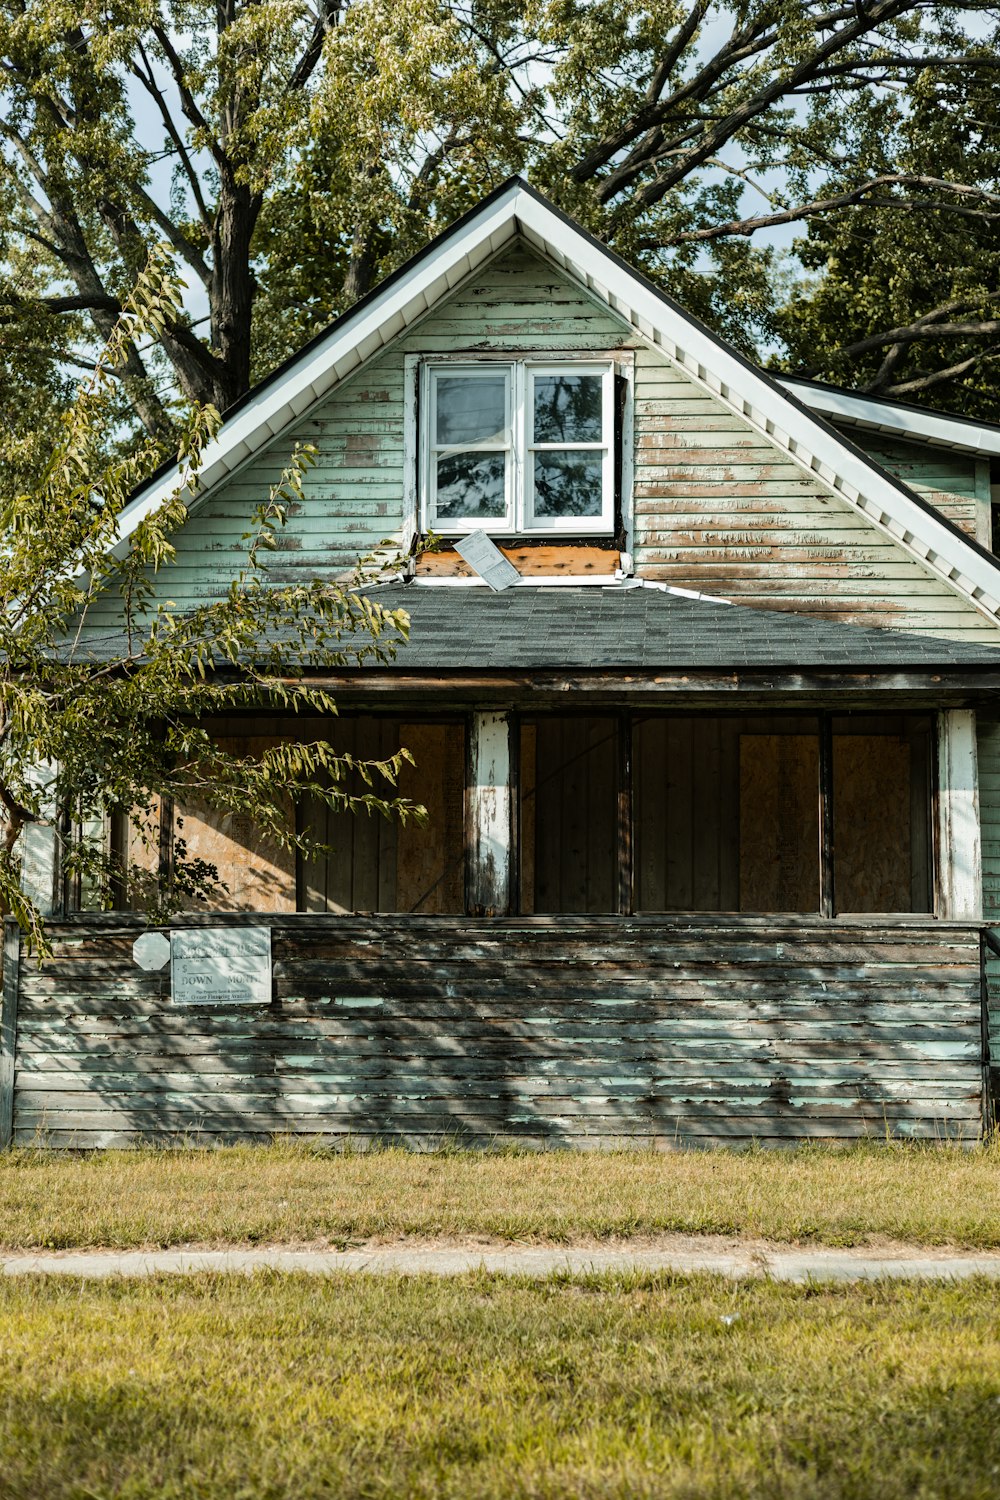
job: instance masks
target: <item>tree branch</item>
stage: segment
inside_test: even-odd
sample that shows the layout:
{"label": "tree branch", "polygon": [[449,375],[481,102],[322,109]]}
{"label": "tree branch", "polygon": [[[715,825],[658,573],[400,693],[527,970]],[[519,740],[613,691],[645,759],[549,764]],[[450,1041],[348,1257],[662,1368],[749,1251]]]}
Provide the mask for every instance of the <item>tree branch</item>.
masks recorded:
{"label": "tree branch", "polygon": [[134,184],[132,190],[136,197],[176,251],[195,273],[206,288],[211,285],[212,273],[200,249],[173,221],[159,206],[148,192],[138,184]]}
{"label": "tree branch", "polygon": [[187,84],[183,63],[166,30],[160,23],[154,23],[151,28],[168,64],[180,97],[182,110],[189,122],[204,136],[206,146],[220,168],[229,172],[231,167],[227,156],[197,104]]}
{"label": "tree branch", "polygon": [[698,30],[709,8],[711,0],[696,0],[678,30],[673,41],[655,68],[646,92],[647,103],[652,104],[657,102],[674,69]]}
{"label": "tree branch", "polygon": [[[876,0],[870,5],[859,5],[851,14],[851,20],[819,42],[810,55],[769,82],[703,132],[699,143],[676,157],[668,171],[662,172],[635,194],[634,207],[640,211],[654,206],[679,182],[709,157],[715,156],[735,134],[793,90],[813,80],[833,58],[881,24],[912,8],[912,0]],[[699,85],[712,87],[741,56],[741,47],[733,48],[730,42],[696,80],[657,108],[641,124],[642,128],[668,117]],[[613,172],[600,185],[596,196],[604,204],[628,186]],[[744,46],[750,54],[766,49],[777,32],[762,32],[759,26]],[[577,168],[584,178],[592,175],[597,168],[593,165],[594,151]],[[604,160],[628,144],[628,140],[637,133],[634,116],[630,135],[617,141]],[[633,163],[628,177],[634,181],[638,164]]]}
{"label": "tree branch", "polygon": [[[749,236],[760,230],[796,222],[840,208],[855,206],[867,201],[870,193],[887,186],[931,187],[951,192],[960,197],[977,197],[1000,206],[1000,195],[986,189],[915,174],[887,174],[849,191],[771,214],[731,221],[697,230],[680,231],[666,242],[644,242],[643,249],[663,248],[663,244],[702,243],[730,236]],[[940,210],[961,216],[994,221],[1000,215],[938,200],[885,199],[870,200],[869,206],[896,209],[902,211]]]}
{"label": "tree branch", "polygon": [[[941,339],[956,339],[990,337],[1000,334],[1000,320],[992,319],[972,322],[939,323],[916,325],[890,330],[885,333],[869,336],[850,345],[840,347],[837,354],[843,357],[857,357],[891,345],[907,346],[917,342]],[[813,372],[822,366],[813,366]]]}
{"label": "tree branch", "polygon": [[313,31],[305,49],[288,79],[285,89],[286,94],[298,91],[307,83],[322,55],[322,49],[326,37],[334,28],[339,21],[341,9],[339,0],[320,0],[316,14]]}
{"label": "tree branch", "polygon": [[163,96],[163,91],[156,86],[152,66],[141,41],[137,45],[146,73],[133,64],[131,70],[155,102],[168,135],[176,149],[198,211],[199,217],[206,232],[211,233],[212,218],[204,198],[199,177],[195,170],[186,146]]}
{"label": "tree branch", "polygon": [[907,380],[885,388],[880,394],[891,396],[898,396],[925,391],[952,379],[958,378],[986,360],[997,358],[994,351],[981,351],[958,363],[939,371],[922,372]]}

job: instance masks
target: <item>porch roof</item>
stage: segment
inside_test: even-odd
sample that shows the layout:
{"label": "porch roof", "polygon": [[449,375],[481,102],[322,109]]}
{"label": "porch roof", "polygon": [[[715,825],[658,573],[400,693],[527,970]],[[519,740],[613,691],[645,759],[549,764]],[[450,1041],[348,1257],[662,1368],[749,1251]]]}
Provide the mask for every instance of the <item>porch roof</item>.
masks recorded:
{"label": "porch roof", "polygon": [[411,618],[411,638],[394,663],[396,670],[456,669],[609,668],[654,670],[735,671],[746,669],[833,669],[925,672],[943,667],[1000,670],[1000,647],[836,622],[789,612],[759,609],[635,582],[599,587],[517,586],[496,594],[486,587],[391,585],[365,588],[364,592],[385,608],[405,609]]}

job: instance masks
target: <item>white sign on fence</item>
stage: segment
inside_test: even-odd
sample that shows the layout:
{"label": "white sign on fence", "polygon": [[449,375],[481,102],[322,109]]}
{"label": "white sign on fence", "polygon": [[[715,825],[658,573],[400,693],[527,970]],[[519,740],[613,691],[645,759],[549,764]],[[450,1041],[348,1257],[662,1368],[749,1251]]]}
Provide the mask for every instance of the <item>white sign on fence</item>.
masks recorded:
{"label": "white sign on fence", "polygon": [[239,927],[177,930],[171,933],[171,989],[173,1003],[179,1005],[270,1005],[272,988],[271,933],[268,927]]}
{"label": "white sign on fence", "polygon": [[171,958],[171,948],[168,938],[160,932],[148,932],[141,935],[133,944],[133,960],[144,971],[155,972],[163,969]]}

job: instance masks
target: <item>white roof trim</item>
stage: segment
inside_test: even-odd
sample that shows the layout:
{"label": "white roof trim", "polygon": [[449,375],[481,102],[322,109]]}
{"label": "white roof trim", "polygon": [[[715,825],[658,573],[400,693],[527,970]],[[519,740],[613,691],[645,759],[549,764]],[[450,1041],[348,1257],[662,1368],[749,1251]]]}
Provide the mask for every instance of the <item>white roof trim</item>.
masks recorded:
{"label": "white roof trim", "polygon": [[[837,433],[804,405],[757,370],[519,180],[515,180],[453,228],[311,346],[277,378],[266,382],[227,420],[204,454],[198,499],[230,475],[274,435],[290,425],[361,363],[360,348],[368,355],[387,344],[519,234],[630,323],[644,339],[819,482],[972,603],[994,623],[1000,623],[1000,569],[892,478],[847,446]],[[173,493],[178,475],[175,469],[137,495],[121,515],[119,554],[140,521]]]}
{"label": "white roof trim", "polygon": [[[407,268],[386,288],[384,296],[376,296],[360,306],[357,316],[344,319],[293,362],[281,378],[265,383],[225,422],[216,437],[206,446],[199,475],[198,500],[246,463],[263,445],[305,414],[363,362],[359,349],[366,348],[366,359],[393,340],[517,235],[517,222],[511,206],[522,189],[514,182],[509,190],[475,217],[475,234],[467,243],[442,245],[442,256],[427,256]],[[175,492],[178,476],[176,466],[147,489],[140,491],[122,513],[115,555],[122,555],[135,528]]]}
{"label": "white roof trim", "polygon": [[865,429],[987,458],[1000,455],[1000,427],[915,408],[831,388],[790,377],[780,377],[778,382],[811,409],[835,421],[843,421]]}

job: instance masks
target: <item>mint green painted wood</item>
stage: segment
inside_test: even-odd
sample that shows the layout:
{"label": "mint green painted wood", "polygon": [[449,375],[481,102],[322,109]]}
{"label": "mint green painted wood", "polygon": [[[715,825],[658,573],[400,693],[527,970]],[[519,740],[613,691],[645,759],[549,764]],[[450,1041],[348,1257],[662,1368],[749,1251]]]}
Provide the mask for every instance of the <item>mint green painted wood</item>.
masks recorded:
{"label": "mint green painted wood", "polygon": [[[171,599],[182,609],[221,594],[242,557],[240,540],[253,509],[278,479],[296,444],[310,444],[318,450],[317,461],[305,477],[303,506],[289,520],[269,561],[270,575],[280,582],[307,575],[343,576],[385,539],[399,540],[403,523],[404,459],[403,447],[404,359],[407,354],[465,350],[603,351],[627,343],[631,333],[624,321],[595,302],[567,278],[524,249],[517,247],[503,254],[365,368],[347,379],[331,397],[200,505],[177,539],[178,559],[164,579]],[[105,608],[90,615],[91,628],[108,628],[114,619]]]}
{"label": "mint green painted wood", "polygon": [[[357,374],[202,503],[177,538],[178,559],[164,576],[164,590],[180,610],[220,595],[241,562],[241,539],[252,512],[278,478],[296,443],[314,445],[318,459],[305,478],[303,503],[292,514],[267,565],[275,581],[346,576],[359,559],[386,541],[397,546],[404,530],[404,358],[413,354],[494,350],[546,353],[635,348],[634,519],[632,550],[640,575],[764,607],[799,610],[847,621],[996,641],[996,627],[922,565],[802,471],[761,435],[640,340],[626,322],[523,246],[506,251]],[[907,469],[918,489],[939,484],[956,518],[974,512],[976,473],[963,461],[939,458],[932,474],[917,451]],[[89,616],[92,629],[114,626],[113,599]]]}
{"label": "mint green painted wood", "polygon": [[[507,919],[315,917],[271,918],[275,999],[269,1008],[171,1006],[169,970],[147,974],[133,964],[131,950],[142,920],[113,916],[51,924],[52,959],[20,970],[14,1129],[17,1142],[87,1148],[180,1137],[210,1142],[284,1132],[339,1142],[380,1138],[438,1145],[443,1137],[486,1146],[502,1141],[569,1146],[794,1141],[812,1136],[844,1141],[890,1135],[974,1141],[980,1132],[979,937],[976,926],[923,919],[836,922],[788,917]],[[227,919],[194,919],[201,930]]]}
{"label": "mint green painted wood", "polygon": [[[1000,932],[1000,718],[979,712],[977,716],[977,747],[981,829],[981,846],[983,893],[983,915],[985,923]],[[994,1108],[1000,1095],[1000,958],[986,949],[986,964],[988,1000],[988,1025],[994,1082]]]}
{"label": "mint green painted wood", "polygon": [[[971,455],[946,451],[927,445],[897,440],[855,428],[847,428],[844,432],[854,443],[970,535],[976,537],[979,523],[978,508],[985,501],[988,516],[989,491],[989,465]],[[985,472],[985,494],[982,486]]]}

